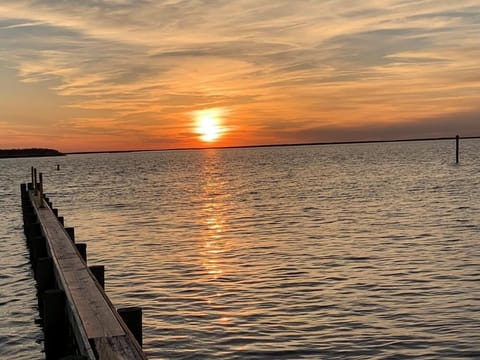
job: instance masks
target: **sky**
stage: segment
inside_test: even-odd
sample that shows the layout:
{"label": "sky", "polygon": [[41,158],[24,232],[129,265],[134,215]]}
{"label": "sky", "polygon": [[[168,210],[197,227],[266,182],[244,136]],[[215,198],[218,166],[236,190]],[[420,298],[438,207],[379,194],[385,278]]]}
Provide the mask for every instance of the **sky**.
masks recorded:
{"label": "sky", "polygon": [[480,135],[480,0],[242,0],[0,0],[0,148],[46,147],[67,151],[87,151],[299,143]]}

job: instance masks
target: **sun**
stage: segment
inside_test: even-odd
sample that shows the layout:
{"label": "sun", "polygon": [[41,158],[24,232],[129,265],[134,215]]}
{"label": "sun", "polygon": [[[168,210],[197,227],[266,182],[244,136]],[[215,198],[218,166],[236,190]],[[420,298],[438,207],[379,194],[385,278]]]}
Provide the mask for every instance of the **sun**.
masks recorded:
{"label": "sun", "polygon": [[205,142],[212,142],[220,138],[223,134],[225,130],[221,123],[221,118],[222,112],[218,109],[209,109],[205,110],[196,111],[194,115],[197,124],[196,131],[199,135],[200,139]]}
{"label": "sun", "polygon": [[209,142],[216,140],[220,135],[220,129],[218,124],[218,120],[216,118],[208,117],[203,117],[198,119],[198,127],[197,129],[200,135],[200,139],[204,141]]}

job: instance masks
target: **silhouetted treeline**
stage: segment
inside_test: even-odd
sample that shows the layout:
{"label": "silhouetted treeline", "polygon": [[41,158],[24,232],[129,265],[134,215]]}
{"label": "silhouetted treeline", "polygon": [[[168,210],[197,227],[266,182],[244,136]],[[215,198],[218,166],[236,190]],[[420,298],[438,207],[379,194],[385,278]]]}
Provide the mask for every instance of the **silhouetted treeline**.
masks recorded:
{"label": "silhouetted treeline", "polygon": [[0,150],[0,158],[28,157],[34,157],[55,156],[62,156],[66,155],[54,149],[34,148],[30,148],[28,149],[10,149]]}

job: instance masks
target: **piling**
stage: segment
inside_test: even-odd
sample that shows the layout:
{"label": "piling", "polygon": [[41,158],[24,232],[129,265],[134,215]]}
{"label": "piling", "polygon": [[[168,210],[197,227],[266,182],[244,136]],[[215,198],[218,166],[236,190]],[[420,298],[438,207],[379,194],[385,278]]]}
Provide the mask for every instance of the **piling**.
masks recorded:
{"label": "piling", "polygon": [[23,206],[26,200],[27,190],[27,185],[24,183],[22,183],[21,186],[21,190],[22,206]]}
{"label": "piling", "polygon": [[[31,249],[32,259],[37,259],[47,257],[46,240],[44,236],[37,236],[31,239]],[[34,265],[36,264],[31,264]]]}
{"label": "piling", "polygon": [[62,290],[54,289],[48,289],[43,294],[43,313],[44,323],[45,341],[44,345],[45,349],[45,354],[47,359],[59,359],[66,355],[67,349],[67,344],[66,337],[68,330],[66,323],[65,294]]}
{"label": "piling", "polygon": [[65,230],[72,241],[73,242],[75,242],[75,228],[73,227],[66,227]]}
{"label": "piling", "polygon": [[43,175],[40,171],[39,176],[39,202],[40,208],[43,208],[44,206],[44,202],[43,185]]}
{"label": "piling", "polygon": [[27,238],[27,242],[31,247],[32,239],[34,238],[42,235],[41,229],[41,225],[36,218],[33,217],[34,221],[36,221],[24,228]]}
{"label": "piling", "polygon": [[142,309],[139,307],[127,307],[118,309],[118,312],[139,344],[142,346],[143,342],[142,323]]}
{"label": "piling", "polygon": [[35,170],[33,166],[31,168],[31,183],[28,185],[32,185],[27,188],[30,190],[34,188],[35,180]]}
{"label": "piling", "polygon": [[87,262],[87,244],[85,243],[76,243],[75,245],[78,251],[85,263]]}
{"label": "piling", "polygon": [[456,164],[459,164],[459,147],[460,139],[459,135],[456,135]]}
{"label": "piling", "polygon": [[46,196],[46,194],[44,194],[44,200],[49,207],[51,208],[53,207],[53,203],[50,201],[49,197]]}
{"label": "piling", "polygon": [[85,243],[75,243],[74,227],[64,228],[64,218],[58,216],[58,210],[52,208],[52,202],[44,196],[43,174],[39,172],[39,182],[37,178],[37,168],[31,167],[32,183],[20,185],[25,237],[29,250],[34,276],[37,283],[39,310],[45,333],[45,354],[47,360],[60,358],[96,360],[146,360],[141,348],[142,340],[142,308],[131,308],[116,310],[104,292],[105,276],[105,268],[101,264],[87,268],[87,247]]}
{"label": "piling", "polygon": [[92,273],[99,284],[102,288],[103,290],[105,287],[105,267],[102,265],[92,265],[94,266],[89,266],[89,268]]}
{"label": "piling", "polygon": [[75,242],[75,231],[74,227],[65,227],[65,229],[67,233],[72,241],[73,242]]}
{"label": "piling", "polygon": [[38,188],[37,173],[37,169],[35,168],[33,168],[33,181],[34,195],[37,195],[38,193]]}
{"label": "piling", "polygon": [[51,257],[43,257],[37,259],[35,268],[36,268],[35,278],[37,282],[38,293],[42,294],[48,289],[54,288],[54,278],[53,265],[53,261]]}

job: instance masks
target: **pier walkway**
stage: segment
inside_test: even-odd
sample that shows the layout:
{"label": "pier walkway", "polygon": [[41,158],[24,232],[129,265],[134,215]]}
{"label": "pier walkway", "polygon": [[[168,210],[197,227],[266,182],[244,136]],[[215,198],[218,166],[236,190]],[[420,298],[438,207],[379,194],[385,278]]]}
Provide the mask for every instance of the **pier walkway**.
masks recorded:
{"label": "pier walkway", "polygon": [[37,184],[36,177],[32,175],[33,183],[21,186],[25,228],[38,290],[40,310],[44,322],[45,338],[45,350],[47,359],[60,359],[64,357],[93,360],[116,359],[146,359],[141,347],[141,314],[140,318],[140,339],[136,339],[103,290],[103,271],[98,279],[86,263],[85,247],[74,243],[73,230],[66,229],[63,225],[63,218],[59,218],[48,199],[44,197],[42,178]]}

